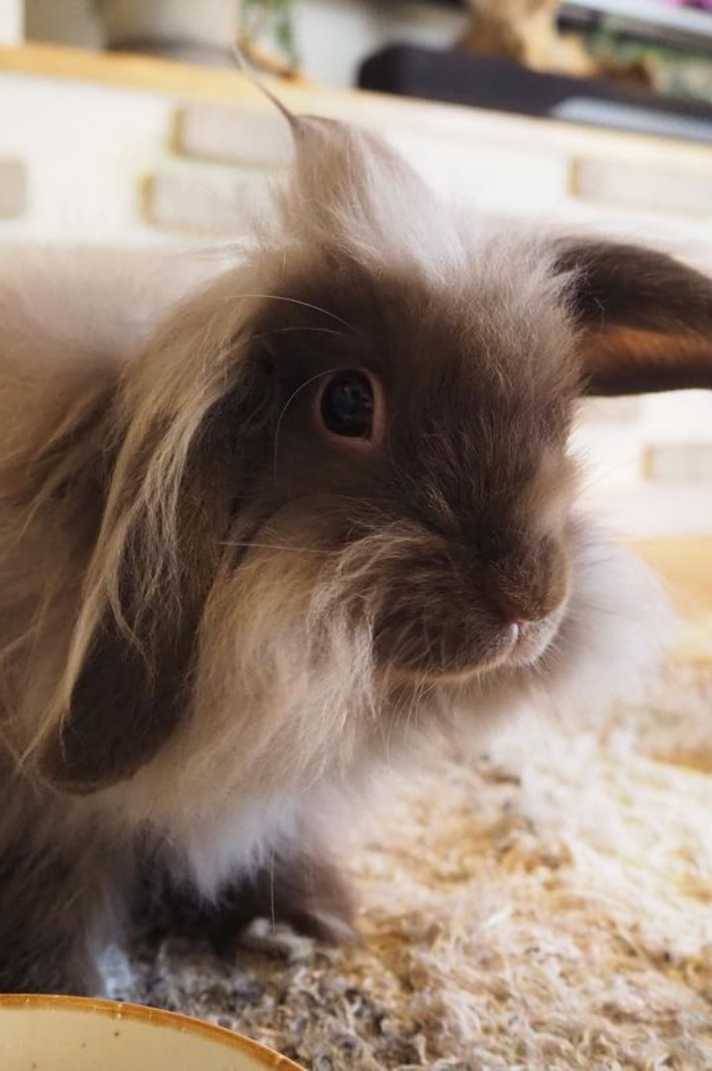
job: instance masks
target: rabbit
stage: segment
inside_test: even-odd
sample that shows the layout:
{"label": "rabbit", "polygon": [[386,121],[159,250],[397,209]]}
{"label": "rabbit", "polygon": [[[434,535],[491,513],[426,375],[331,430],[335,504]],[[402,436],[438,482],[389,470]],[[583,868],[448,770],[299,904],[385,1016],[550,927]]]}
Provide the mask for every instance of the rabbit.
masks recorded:
{"label": "rabbit", "polygon": [[568,436],[582,396],[712,386],[712,282],[668,255],[602,239],[500,232],[441,203],[411,166],[378,135],[333,119],[289,116],[295,155],[288,179],[246,248],[224,251],[225,264],[196,256],[7,255],[0,275],[0,991],[101,993],[103,953],[145,924],[198,932],[226,950],[249,918],[263,913],[326,940],[355,940],[354,897],[328,845],[387,769],[438,732],[478,738],[523,703],[577,704],[589,693],[602,703],[650,674],[666,602],[656,581],[581,509],[579,469]]}

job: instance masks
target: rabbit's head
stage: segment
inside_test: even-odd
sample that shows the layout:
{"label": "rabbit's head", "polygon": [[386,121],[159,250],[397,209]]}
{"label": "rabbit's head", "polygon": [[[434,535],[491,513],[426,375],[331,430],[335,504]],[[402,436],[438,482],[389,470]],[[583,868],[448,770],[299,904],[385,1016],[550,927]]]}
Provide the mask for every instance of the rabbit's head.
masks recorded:
{"label": "rabbit's head", "polygon": [[[221,789],[222,779],[277,785],[311,782],[392,736],[395,726],[466,696],[476,719],[482,697],[535,680],[545,683],[597,643],[596,631],[616,629],[605,596],[606,555],[589,555],[590,531],[576,513],[577,469],[567,444],[579,396],[712,385],[712,283],[668,256],[616,243],[485,234],[477,222],[448,212],[402,159],[375,136],[326,119],[292,119],[296,156],[291,180],[249,256],[177,308],[123,377],[113,398],[103,520],[93,549],[67,664],[40,753],[45,777],[71,791],[89,791],[130,777],[164,751]],[[639,589],[615,573],[616,608],[639,601]]]}

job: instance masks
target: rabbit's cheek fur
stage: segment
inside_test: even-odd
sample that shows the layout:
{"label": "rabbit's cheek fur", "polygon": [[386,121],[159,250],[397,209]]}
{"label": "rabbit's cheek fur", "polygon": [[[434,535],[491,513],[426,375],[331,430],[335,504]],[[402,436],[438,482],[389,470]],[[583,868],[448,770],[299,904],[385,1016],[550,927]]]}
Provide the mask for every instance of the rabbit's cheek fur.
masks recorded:
{"label": "rabbit's cheek fur", "polygon": [[475,521],[467,538],[448,539],[417,530],[400,528],[400,542],[393,531],[393,542],[379,569],[378,555],[373,555],[370,585],[379,596],[374,617],[374,650],[379,668],[441,680],[489,671],[507,663],[523,665],[535,662],[554,638],[566,611],[572,580],[572,533],[561,522],[561,502],[557,503],[555,523],[536,514],[526,524],[485,519],[480,525]]}
{"label": "rabbit's cheek fur", "polygon": [[378,664],[436,679],[485,672],[505,663],[524,664],[535,661],[554,637],[565,612],[568,584],[557,576],[535,599],[526,591],[518,600],[501,596],[502,580],[483,582],[481,575],[475,580],[452,569],[438,576],[412,567],[405,569],[402,585],[391,588],[375,626],[375,650]]}

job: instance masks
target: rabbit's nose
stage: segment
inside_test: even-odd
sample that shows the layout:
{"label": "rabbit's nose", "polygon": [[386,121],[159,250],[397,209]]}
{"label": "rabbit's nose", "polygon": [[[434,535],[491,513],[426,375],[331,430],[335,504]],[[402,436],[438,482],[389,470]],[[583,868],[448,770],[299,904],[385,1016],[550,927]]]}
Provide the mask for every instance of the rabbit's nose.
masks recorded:
{"label": "rabbit's nose", "polygon": [[491,603],[495,612],[501,620],[504,625],[514,628],[518,634],[524,634],[531,628],[540,623],[556,610],[565,597],[565,590],[549,590],[544,593],[522,594],[515,597],[508,597],[501,592],[491,593]]}
{"label": "rabbit's nose", "polygon": [[525,618],[508,615],[503,615],[504,620],[504,624],[512,630],[514,638],[517,639],[522,636],[535,624],[543,618],[533,620]]}

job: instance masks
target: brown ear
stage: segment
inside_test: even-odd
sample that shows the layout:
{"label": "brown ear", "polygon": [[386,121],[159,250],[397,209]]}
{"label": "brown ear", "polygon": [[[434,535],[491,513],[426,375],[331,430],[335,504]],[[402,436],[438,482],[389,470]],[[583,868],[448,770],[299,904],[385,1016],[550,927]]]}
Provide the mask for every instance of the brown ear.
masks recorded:
{"label": "brown ear", "polygon": [[191,669],[196,625],[190,610],[177,604],[174,591],[166,591],[164,600],[157,591],[149,602],[133,598],[131,568],[124,564],[121,588],[121,625],[114,611],[107,607],[92,637],[70,695],[69,704],[45,744],[40,757],[40,768],[47,781],[64,790],[83,795],[127,779],[154,756],[185,715],[190,694]]}
{"label": "brown ear", "polygon": [[[78,668],[60,702],[52,728],[39,753],[39,771],[50,783],[64,791],[86,794],[127,779],[152,759],[190,710],[193,665],[201,610],[214,575],[225,506],[219,467],[209,449],[205,458],[187,467],[176,518],[179,545],[174,559],[164,560],[160,540],[150,552],[151,539],[146,520],[139,514],[132,534],[121,543],[116,597],[110,600],[100,587],[98,621],[93,627],[86,625],[81,615],[77,629],[89,639],[81,645]],[[103,577],[107,553],[100,537],[92,567]],[[107,542],[112,541],[115,512],[109,506],[104,524]]]}
{"label": "brown ear", "polygon": [[[167,620],[151,624],[157,627],[149,640],[146,632],[147,622],[136,625],[136,615],[126,614],[134,635],[130,638],[119,625],[113,614],[107,611],[95,634],[71,693],[68,710],[47,742],[40,759],[41,772],[53,785],[66,791],[86,794],[128,778],[153,757],[183,717],[188,701],[193,632],[187,621]],[[165,612],[169,619],[171,612],[166,605]]]}
{"label": "brown ear", "polygon": [[102,632],[90,654],[72,693],[70,713],[46,747],[40,764],[43,775],[56,787],[81,794],[89,793],[128,778],[153,757],[180,719],[184,703],[179,684],[177,666],[170,674],[162,673],[157,680],[149,680],[140,651],[119,638],[109,625]]}
{"label": "brown ear", "polygon": [[583,330],[582,352],[587,394],[615,395],[697,388],[712,388],[712,279],[667,255],[633,245],[605,241],[583,240],[560,243],[557,252],[557,270],[573,274],[571,295],[574,314]]}

